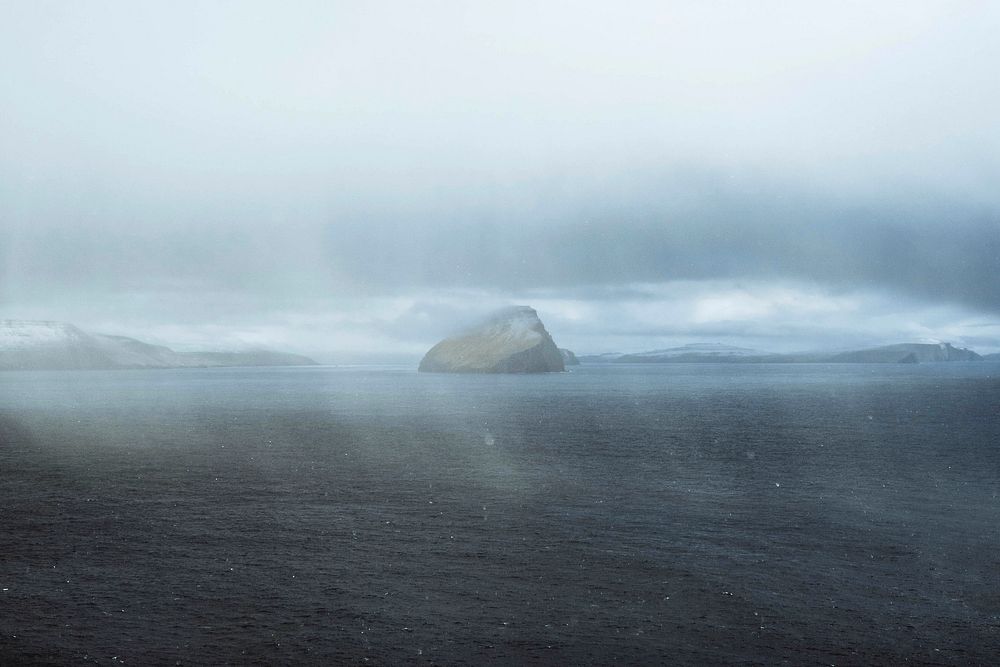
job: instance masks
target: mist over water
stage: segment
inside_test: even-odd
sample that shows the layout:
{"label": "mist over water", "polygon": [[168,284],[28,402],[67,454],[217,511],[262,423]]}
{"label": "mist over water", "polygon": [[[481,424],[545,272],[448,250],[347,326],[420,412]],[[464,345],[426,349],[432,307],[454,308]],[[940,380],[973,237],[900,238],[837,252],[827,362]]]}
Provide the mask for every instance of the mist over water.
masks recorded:
{"label": "mist over water", "polygon": [[[812,3],[779,2],[450,2],[65,2],[0,2],[0,369],[0,405],[0,664],[434,663],[579,664],[992,664],[1000,653],[999,382],[997,361],[964,361],[1000,351],[1000,39],[1000,4],[944,0]],[[536,309],[557,369],[556,345],[585,355],[657,351],[670,364],[584,364],[567,373],[511,376],[417,374],[418,362],[433,345],[514,304]],[[513,348],[490,356],[456,345],[438,368],[512,368],[506,354],[536,356],[501,328],[490,335]],[[194,368],[200,365],[310,362],[314,368]],[[133,370],[28,371],[60,367]]]}
{"label": "mist over water", "polygon": [[0,540],[0,655],[15,661],[225,662],[468,662],[547,663],[808,661],[847,664],[909,661],[942,664],[988,663],[997,650],[998,596],[995,579],[1000,471],[997,364],[940,365],[584,366],[570,373],[538,376],[419,375],[409,368],[193,369],[143,371],[7,373],[0,401],[3,524]]}
{"label": "mist over water", "polygon": [[559,343],[582,353],[633,352],[707,340],[783,352],[907,342],[950,342],[982,352],[1000,351],[1000,220],[997,195],[1000,93],[991,63],[1000,59],[994,28],[1000,19],[993,4],[927,1],[827,5],[638,2],[624,12],[599,3],[505,3],[503,7],[309,2],[287,9],[267,2],[130,4],[8,3],[0,12],[0,78],[7,82],[0,142],[0,318],[69,321],[89,332],[125,335],[180,349],[221,350],[267,347],[339,363],[355,360],[413,361],[460,322],[508,304],[535,305]]}

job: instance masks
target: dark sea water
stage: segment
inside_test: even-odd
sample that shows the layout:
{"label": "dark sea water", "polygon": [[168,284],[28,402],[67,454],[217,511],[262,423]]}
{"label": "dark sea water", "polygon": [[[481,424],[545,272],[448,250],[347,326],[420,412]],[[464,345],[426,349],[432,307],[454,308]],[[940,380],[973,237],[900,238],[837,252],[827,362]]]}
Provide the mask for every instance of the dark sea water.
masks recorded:
{"label": "dark sea water", "polygon": [[438,663],[443,664],[999,664],[1000,653],[1000,363],[908,365],[700,365],[582,366],[569,373],[539,376],[433,376],[391,367],[173,370],[94,372],[5,372],[0,385],[0,664]]}

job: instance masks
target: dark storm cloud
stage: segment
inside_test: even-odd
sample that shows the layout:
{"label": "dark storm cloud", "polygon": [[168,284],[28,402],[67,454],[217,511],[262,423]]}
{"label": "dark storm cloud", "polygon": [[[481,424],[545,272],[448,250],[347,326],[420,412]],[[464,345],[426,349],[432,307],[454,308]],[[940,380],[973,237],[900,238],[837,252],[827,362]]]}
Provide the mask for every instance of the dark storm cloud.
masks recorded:
{"label": "dark storm cloud", "polygon": [[[953,302],[1000,313],[1000,219],[992,212],[954,203],[924,202],[918,194],[899,202],[843,203],[784,191],[764,193],[732,185],[678,184],[664,176],[660,194],[632,191],[624,195],[584,189],[588,194],[538,203],[536,208],[510,207],[501,201],[459,211],[415,209],[391,217],[364,213],[332,214],[333,220],[291,225],[250,220],[211,225],[131,226],[107,227],[96,233],[94,227],[36,226],[19,232],[17,257],[9,257],[25,290],[68,290],[84,275],[90,289],[112,291],[196,289],[267,295],[356,293],[382,295],[415,289],[464,287],[501,290],[562,289],[567,297],[584,292],[592,299],[614,299],[628,294],[630,284],[703,279],[801,279],[848,288],[885,288],[925,300]],[[523,199],[538,199],[529,189]]]}
{"label": "dark storm cloud", "polygon": [[[576,202],[552,201],[559,214],[545,218],[546,209],[505,213],[502,206],[455,221],[442,211],[436,225],[375,223],[349,233],[331,232],[328,245],[333,260],[371,283],[402,285],[414,280],[423,285],[495,287],[521,290],[540,287],[560,287],[572,293],[576,285],[586,285],[590,298],[618,298],[624,286],[637,282],[726,278],[794,278],[853,288],[887,288],[932,301],[950,301],[1000,313],[1000,214],[955,202],[928,202],[919,194],[893,201],[847,203],[795,193],[793,188],[762,194],[726,185],[683,184],[683,192],[666,176],[661,187],[678,198],[633,191],[619,201],[617,193],[588,192]],[[394,241],[406,237],[405,246]]]}

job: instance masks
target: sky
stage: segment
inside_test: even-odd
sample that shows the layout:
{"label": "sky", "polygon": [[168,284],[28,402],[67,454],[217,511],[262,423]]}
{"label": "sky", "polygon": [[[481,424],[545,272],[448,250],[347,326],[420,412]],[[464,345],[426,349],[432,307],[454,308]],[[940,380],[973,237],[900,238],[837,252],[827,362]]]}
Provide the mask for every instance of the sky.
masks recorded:
{"label": "sky", "polygon": [[532,304],[559,345],[583,353],[647,350],[696,342],[720,342],[780,352],[947,340],[983,352],[1000,351],[1000,62],[1000,3],[988,2],[400,2],[61,2],[0,0],[0,318],[63,320],[95,332],[129,335],[181,349],[272,348],[308,354],[325,361],[417,359],[430,345],[497,306]]}

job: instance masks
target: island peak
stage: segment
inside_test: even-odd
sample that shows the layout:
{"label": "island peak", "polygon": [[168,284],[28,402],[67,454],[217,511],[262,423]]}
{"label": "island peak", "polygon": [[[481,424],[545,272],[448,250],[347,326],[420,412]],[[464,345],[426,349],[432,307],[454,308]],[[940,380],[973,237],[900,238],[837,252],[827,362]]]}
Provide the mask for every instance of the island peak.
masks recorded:
{"label": "island peak", "polygon": [[563,356],[553,341],[534,309],[528,306],[511,306],[492,313],[479,324],[457,335],[443,340],[430,349],[421,362],[418,370],[422,372],[478,373],[525,373],[560,372],[565,370]]}

